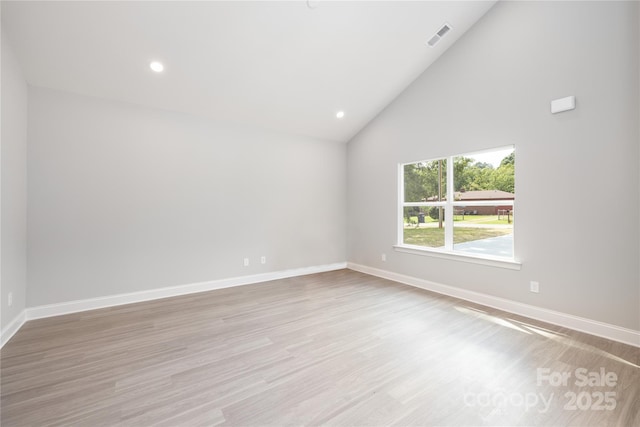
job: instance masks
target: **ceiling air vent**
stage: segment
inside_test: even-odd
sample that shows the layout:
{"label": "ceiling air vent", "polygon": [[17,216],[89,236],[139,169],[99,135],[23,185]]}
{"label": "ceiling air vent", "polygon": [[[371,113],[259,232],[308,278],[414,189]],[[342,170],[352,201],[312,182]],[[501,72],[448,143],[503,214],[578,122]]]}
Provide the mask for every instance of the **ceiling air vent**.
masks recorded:
{"label": "ceiling air vent", "polygon": [[451,29],[451,28],[448,24],[444,24],[427,42],[427,46],[434,47]]}

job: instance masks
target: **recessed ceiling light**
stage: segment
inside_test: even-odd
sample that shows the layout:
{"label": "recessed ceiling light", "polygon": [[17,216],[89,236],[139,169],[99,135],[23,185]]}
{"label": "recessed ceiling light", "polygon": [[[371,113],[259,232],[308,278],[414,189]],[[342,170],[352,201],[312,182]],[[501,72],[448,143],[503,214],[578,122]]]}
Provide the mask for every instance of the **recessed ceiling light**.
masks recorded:
{"label": "recessed ceiling light", "polygon": [[149,66],[150,66],[151,70],[153,70],[155,72],[159,73],[163,71],[164,67],[162,63],[156,61],[152,61],[154,62],[151,62]]}
{"label": "recessed ceiling light", "polygon": [[340,111],[336,113],[336,117],[339,119],[342,119],[343,118],[345,114],[344,111]]}

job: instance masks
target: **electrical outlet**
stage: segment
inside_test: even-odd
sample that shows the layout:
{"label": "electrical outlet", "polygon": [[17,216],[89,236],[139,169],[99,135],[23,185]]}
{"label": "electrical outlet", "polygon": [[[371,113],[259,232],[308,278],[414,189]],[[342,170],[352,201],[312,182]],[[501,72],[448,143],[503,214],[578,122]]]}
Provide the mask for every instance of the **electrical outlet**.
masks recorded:
{"label": "electrical outlet", "polygon": [[249,258],[244,258],[244,265],[245,267],[249,266]]}
{"label": "electrical outlet", "polygon": [[12,292],[9,292],[8,295],[8,306],[12,306],[13,300]]}
{"label": "electrical outlet", "polygon": [[261,259],[261,264],[266,264],[266,256],[262,256]]}
{"label": "electrical outlet", "polygon": [[386,254],[383,253],[381,256],[381,261],[386,262]]}
{"label": "electrical outlet", "polygon": [[530,284],[530,291],[534,293],[539,293],[539,282],[535,281],[531,281]]}

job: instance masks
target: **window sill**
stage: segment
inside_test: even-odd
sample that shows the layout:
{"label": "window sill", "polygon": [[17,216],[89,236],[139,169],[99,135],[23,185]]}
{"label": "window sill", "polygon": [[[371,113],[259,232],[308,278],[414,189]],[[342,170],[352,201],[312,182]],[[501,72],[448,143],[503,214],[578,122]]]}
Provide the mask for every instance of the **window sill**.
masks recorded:
{"label": "window sill", "polygon": [[458,252],[454,252],[409,245],[394,245],[395,251],[405,253],[424,256],[429,256],[437,258],[459,261],[513,270],[521,270],[522,262],[498,257],[480,256]]}

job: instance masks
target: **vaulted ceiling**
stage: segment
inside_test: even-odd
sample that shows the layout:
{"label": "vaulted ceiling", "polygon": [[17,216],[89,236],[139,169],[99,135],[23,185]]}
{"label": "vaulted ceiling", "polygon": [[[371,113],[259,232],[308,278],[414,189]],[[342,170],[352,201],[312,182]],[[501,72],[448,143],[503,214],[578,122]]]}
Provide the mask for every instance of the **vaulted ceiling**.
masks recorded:
{"label": "vaulted ceiling", "polygon": [[[335,141],[347,142],[491,8],[496,1],[359,1],[351,2],[310,0],[282,2],[214,1],[44,2],[2,1],[2,27],[19,60],[28,84],[213,118],[217,120]],[[431,48],[426,43],[446,23],[453,29]],[[164,63],[163,73],[154,73],[148,66],[154,60]],[[342,119],[335,118],[338,111],[345,111]]]}

